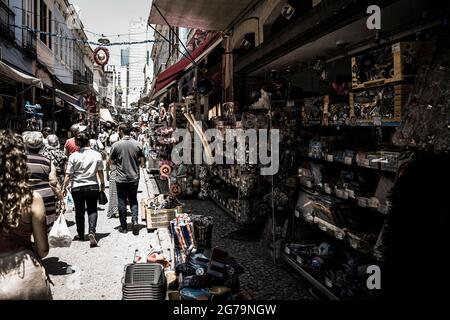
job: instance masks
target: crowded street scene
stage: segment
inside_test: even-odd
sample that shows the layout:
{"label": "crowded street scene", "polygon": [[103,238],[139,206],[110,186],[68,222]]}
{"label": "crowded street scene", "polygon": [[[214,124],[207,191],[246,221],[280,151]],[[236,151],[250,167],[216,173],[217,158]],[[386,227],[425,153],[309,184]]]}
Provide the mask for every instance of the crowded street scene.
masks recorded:
{"label": "crowded street scene", "polygon": [[[103,300],[206,301],[223,304],[251,301],[389,301],[395,297],[418,298],[442,296],[429,285],[443,286],[447,226],[450,136],[450,59],[449,8],[430,1],[396,0],[387,1],[317,0],[139,0],[135,1],[41,0],[5,0],[0,2],[0,303],[5,300]],[[169,309],[170,314],[196,315],[196,309]],[[269,314],[274,310],[242,308],[235,312]]]}

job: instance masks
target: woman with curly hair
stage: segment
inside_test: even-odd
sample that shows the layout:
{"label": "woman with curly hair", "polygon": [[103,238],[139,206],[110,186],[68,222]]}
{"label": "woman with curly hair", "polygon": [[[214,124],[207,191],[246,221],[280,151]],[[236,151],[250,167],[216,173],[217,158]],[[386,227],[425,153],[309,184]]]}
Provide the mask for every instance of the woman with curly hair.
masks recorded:
{"label": "woman with curly hair", "polygon": [[[0,131],[0,300],[11,299],[17,300],[22,299],[51,299],[51,294],[47,276],[40,260],[48,255],[49,247],[47,235],[45,206],[42,197],[31,189],[28,183],[28,175],[27,159],[23,139],[19,136],[8,131]],[[34,243],[30,239],[33,235]]]}

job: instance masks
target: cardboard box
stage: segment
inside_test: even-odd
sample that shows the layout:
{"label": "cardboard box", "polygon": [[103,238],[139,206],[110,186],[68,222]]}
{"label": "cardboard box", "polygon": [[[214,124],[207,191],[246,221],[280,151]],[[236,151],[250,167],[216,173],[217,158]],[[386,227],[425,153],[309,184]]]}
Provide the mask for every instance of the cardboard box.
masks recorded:
{"label": "cardboard box", "polygon": [[353,89],[359,89],[383,85],[395,82],[410,80],[416,75],[421,64],[424,63],[432,57],[432,44],[424,42],[400,42],[392,45],[368,51],[352,58],[352,85]]}
{"label": "cardboard box", "polygon": [[398,85],[387,85],[374,88],[370,88],[350,94],[350,104],[354,114],[354,122],[358,125],[382,125],[385,123],[400,122],[402,119],[403,108],[407,105],[412,86],[404,84],[400,84]]}

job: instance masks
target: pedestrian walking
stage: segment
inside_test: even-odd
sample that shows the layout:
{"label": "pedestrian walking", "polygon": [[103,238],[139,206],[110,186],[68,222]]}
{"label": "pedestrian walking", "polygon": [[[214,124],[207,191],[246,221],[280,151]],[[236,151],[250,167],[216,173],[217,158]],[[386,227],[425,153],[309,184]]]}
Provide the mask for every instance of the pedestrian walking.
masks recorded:
{"label": "pedestrian walking", "polygon": [[61,149],[59,139],[56,135],[50,135],[47,137],[48,145],[46,149],[43,154],[49,160],[54,164],[56,168],[56,172],[58,180],[61,186],[63,185],[65,170],[67,163],[68,158],[65,154]]}
{"label": "pedestrian walking", "polygon": [[85,215],[87,210],[89,231],[88,237],[91,247],[97,247],[97,243],[96,232],[98,215],[97,208],[97,204],[99,192],[104,192],[105,188],[104,177],[104,165],[100,153],[91,149],[89,141],[89,136],[85,131],[77,134],[76,139],[76,143],[80,150],[69,157],[63,189],[66,194],[69,187],[70,187],[75,206],[75,210],[77,230],[77,236],[73,239],[76,241],[84,241],[85,235]]}
{"label": "pedestrian walking", "polygon": [[48,159],[42,155],[44,146],[43,143],[43,135],[39,132],[24,132],[23,137],[27,153],[27,163],[30,174],[29,183],[34,191],[38,192],[41,196],[45,204],[47,220],[47,224],[50,225],[56,220],[56,198],[62,200],[62,196],[57,177],[57,171],[55,165]]}
{"label": "pedestrian walking", "polygon": [[111,147],[116,141],[117,143],[120,139],[120,137],[118,133],[114,130],[113,129],[111,136],[110,134],[109,141]]}
{"label": "pedestrian walking", "polygon": [[132,126],[125,124],[119,125],[119,133],[121,140],[112,146],[110,157],[110,161],[117,166],[117,175],[116,179],[118,198],[119,213],[120,223],[119,232],[123,233],[127,232],[127,214],[126,210],[127,200],[129,201],[132,215],[132,228],[134,236],[139,234],[138,215],[138,204],[137,197],[140,175],[140,166],[145,168],[145,161],[143,153],[143,148],[141,144],[131,138]]}
{"label": "pedestrian walking", "polygon": [[107,143],[109,136],[106,130],[104,129],[106,128],[102,128],[101,131],[101,132],[98,137],[101,143],[106,147],[107,145]]}
{"label": "pedestrian walking", "polygon": [[46,257],[49,251],[49,247],[46,229],[46,215],[44,202],[39,193],[33,191],[28,183],[28,166],[23,140],[20,136],[7,131],[0,131],[0,247],[0,300],[52,300],[48,277],[40,260]]}
{"label": "pedestrian walking", "polygon": [[43,141],[45,149],[47,146],[48,148],[48,139],[47,141],[48,136],[52,134],[52,129],[49,127],[47,127],[43,129],[42,133],[44,138]]}
{"label": "pedestrian walking", "polygon": [[117,187],[116,181],[117,175],[117,166],[113,163],[110,162],[112,161],[107,161],[107,169],[109,173],[108,175],[109,179],[109,199],[107,215],[108,218],[118,218],[119,216],[118,200]]}
{"label": "pedestrian walking", "polygon": [[84,132],[87,128],[88,127],[80,124],[75,124],[70,129],[72,137],[66,141],[64,149],[65,151],[66,156],[68,157],[74,153],[79,151],[79,147],[76,145],[75,138],[78,133]]}

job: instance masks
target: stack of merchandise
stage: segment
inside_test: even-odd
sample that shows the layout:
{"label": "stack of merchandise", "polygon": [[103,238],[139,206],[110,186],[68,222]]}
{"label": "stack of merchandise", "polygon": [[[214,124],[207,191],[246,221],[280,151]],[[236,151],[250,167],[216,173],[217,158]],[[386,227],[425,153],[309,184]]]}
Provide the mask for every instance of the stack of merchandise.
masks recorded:
{"label": "stack of merchandise", "polygon": [[174,239],[175,245],[176,261],[185,262],[189,251],[193,247],[195,242],[194,235],[194,228],[193,223],[190,218],[188,214],[180,215],[170,223],[170,227],[172,235]]}

